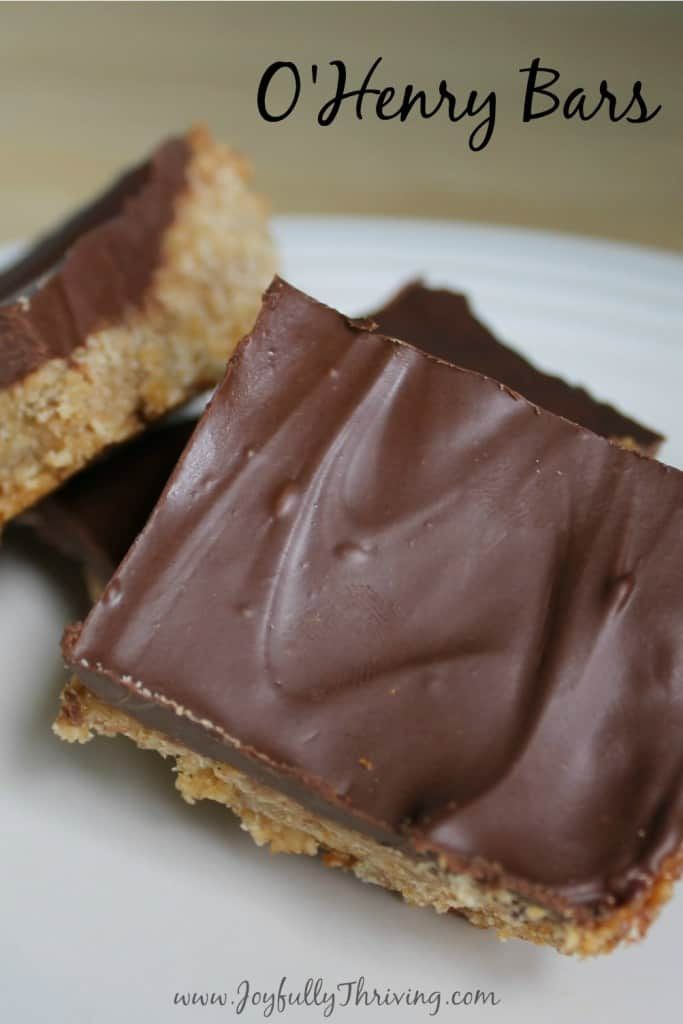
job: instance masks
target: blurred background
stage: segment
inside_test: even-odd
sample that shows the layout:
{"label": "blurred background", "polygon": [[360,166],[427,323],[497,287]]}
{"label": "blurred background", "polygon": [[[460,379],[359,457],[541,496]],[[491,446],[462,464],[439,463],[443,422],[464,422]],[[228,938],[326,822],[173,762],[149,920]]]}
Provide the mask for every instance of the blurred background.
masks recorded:
{"label": "blurred background", "polygon": [[[122,166],[144,154],[162,136],[200,120],[251,157],[259,187],[268,194],[276,213],[380,214],[476,220],[555,229],[678,249],[682,248],[681,184],[683,180],[682,83],[683,6],[679,4],[302,3],[188,4],[3,3],[0,7],[0,109],[4,131],[0,172],[0,240],[28,237],[100,187]],[[372,114],[359,123],[348,109],[328,128],[317,127],[314,114],[330,89],[304,90],[295,114],[279,124],[264,123],[256,112],[256,94],[261,73],[273,60],[291,60],[307,68],[343,58],[355,88],[377,56],[383,56],[380,84],[414,84],[431,92],[443,77],[462,100],[471,89],[498,92],[497,122],[492,140],[483,153],[468,152],[468,123],[450,124],[441,114],[430,121],[379,122]],[[587,124],[554,116],[523,126],[521,116],[524,77],[518,72],[536,56],[561,71],[560,92],[581,86],[595,96],[602,77],[624,102],[639,78],[650,106],[664,104],[660,115],[647,125],[611,124],[603,114]]]}

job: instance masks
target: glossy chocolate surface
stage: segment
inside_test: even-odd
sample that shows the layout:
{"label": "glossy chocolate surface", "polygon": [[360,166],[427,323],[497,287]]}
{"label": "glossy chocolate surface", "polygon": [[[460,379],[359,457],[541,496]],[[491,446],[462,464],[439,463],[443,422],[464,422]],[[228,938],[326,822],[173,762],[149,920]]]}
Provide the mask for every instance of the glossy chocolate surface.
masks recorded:
{"label": "glossy chocolate surface", "polygon": [[187,420],[155,428],[115,450],[112,454],[73,477],[63,486],[24,514],[19,523],[34,528],[43,541],[70,557],[83,563],[100,589],[104,587],[145,524],[196,424],[196,420]]}
{"label": "glossy chocolate surface", "polygon": [[661,435],[625,416],[611,406],[595,399],[583,388],[572,386],[560,378],[542,372],[518,353],[501,342],[472,314],[465,296],[444,290],[430,289],[418,282],[413,282],[400,291],[388,304],[370,317],[384,334],[406,341],[433,355],[500,381],[541,407],[564,417],[604,437],[615,439],[631,439],[641,451],[654,455],[663,439]]}
{"label": "glossy chocolate surface", "polygon": [[[77,476],[22,518],[36,528],[46,542],[87,565],[102,589],[144,525],[192,430],[181,425],[154,431],[127,445],[97,466]],[[553,411],[553,396],[559,393],[564,403],[557,411],[580,423],[582,416],[600,420],[601,434],[638,434],[640,443],[650,447],[657,436],[623,417],[608,406],[596,403],[583,391],[569,387],[557,378],[545,375],[499,341],[474,317],[464,295],[428,288],[416,281],[405,286],[387,305],[369,317],[388,334],[406,340],[430,354],[471,369],[479,370],[504,383],[515,381],[525,395],[534,395],[537,402]]]}
{"label": "glossy chocolate surface", "polygon": [[445,856],[449,863],[585,914],[621,902],[650,880],[683,836],[683,473],[620,448],[537,407],[499,384],[363,329],[277,280],[268,292],[254,332],[241,344],[149,522],[83,627],[67,632],[64,655],[88,686],[135,716],[198,749],[264,775],[305,801],[416,853]]}
{"label": "glossy chocolate surface", "polygon": [[0,388],[17,383],[49,359],[69,356],[95,329],[116,321],[126,308],[140,304],[158,266],[163,233],[172,220],[175,199],[185,186],[185,173],[190,154],[189,144],[182,138],[169,140],[157,149],[148,162],[127,173],[105,193],[37,243],[9,269],[0,274]]}

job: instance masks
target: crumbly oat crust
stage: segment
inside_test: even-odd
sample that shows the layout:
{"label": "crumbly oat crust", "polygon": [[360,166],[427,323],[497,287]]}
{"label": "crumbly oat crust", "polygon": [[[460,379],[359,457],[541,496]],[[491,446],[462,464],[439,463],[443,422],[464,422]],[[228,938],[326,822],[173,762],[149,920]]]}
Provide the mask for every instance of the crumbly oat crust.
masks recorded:
{"label": "crumbly oat crust", "polygon": [[92,334],[68,359],[54,358],[17,383],[0,392],[0,526],[85,466],[109,446],[132,437],[149,423],[220,379],[236,342],[252,327],[264,289],[275,271],[275,254],[268,232],[265,204],[247,188],[248,169],[244,161],[200,128],[189,134],[192,155],[188,164],[186,188],[176,201],[174,218],[163,238],[160,264],[142,307],[130,312],[118,323]]}
{"label": "crumbly oat crust", "polygon": [[410,904],[433,907],[438,913],[456,911],[478,927],[493,927],[501,938],[515,937],[556,948],[560,953],[590,956],[607,953],[622,943],[641,939],[672,892],[673,883],[683,867],[683,854],[668,860],[653,885],[630,903],[583,925],[505,889],[483,885],[466,873],[456,874],[434,861],[417,860],[346,827],[311,813],[297,802],[224,763],[201,756],[159,732],[148,729],[122,711],[105,704],[74,678],[63,690],[59,715],[52,729],[64,741],[84,743],[96,736],[126,736],[139,747],[175,759],[176,787],[190,805],[200,799],[211,799],[233,810],[258,846],[268,845],[272,853],[321,854],[324,864],[352,871],[361,880],[396,891]]}

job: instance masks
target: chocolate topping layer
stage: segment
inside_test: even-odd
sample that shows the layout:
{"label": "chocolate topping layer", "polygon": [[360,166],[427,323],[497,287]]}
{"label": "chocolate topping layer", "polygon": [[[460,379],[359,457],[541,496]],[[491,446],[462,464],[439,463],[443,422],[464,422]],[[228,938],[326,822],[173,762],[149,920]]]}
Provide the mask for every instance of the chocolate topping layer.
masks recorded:
{"label": "chocolate topping layer", "polygon": [[163,234],[172,220],[175,200],[184,187],[191,146],[180,137],[162,144],[146,163],[128,172],[109,190],[39,242],[0,276],[0,387],[11,387],[49,359],[67,356],[95,330],[117,320],[126,308],[140,304],[158,265]]}
{"label": "chocolate topping layer", "polygon": [[683,473],[620,448],[532,404],[493,381],[427,356],[410,346],[364,330],[278,280],[270,287],[254,331],[241,345],[147,525],[86,622],[65,637],[65,657],[88,686],[142,721],[204,752],[262,775],[309,804],[420,855],[443,855],[448,863],[584,915],[625,900],[654,875],[683,839],[683,572]]}
{"label": "chocolate topping layer", "polygon": [[[192,431],[195,421],[155,430],[125,446],[94,467],[85,471],[23,516],[23,522],[35,529],[45,542],[84,564],[103,588],[145,524]],[[568,417],[579,422],[587,407],[597,417],[602,417],[607,436],[614,430],[625,430],[632,436],[638,430],[640,442],[652,444],[656,436],[622,417],[608,406],[597,404],[585,393],[539,371],[501,343],[472,315],[465,295],[427,288],[417,281],[406,285],[388,304],[370,317],[386,332],[410,342],[430,354],[472,369],[480,368],[494,379],[507,383],[516,376],[528,395],[532,391],[541,405],[552,409],[553,390],[558,390],[565,402],[575,399],[575,416]],[[110,216],[118,200],[115,189],[102,198]],[[132,171],[118,185],[121,192],[129,188],[127,179],[140,178],[143,168]],[[539,401],[544,389],[549,392],[547,402]],[[37,271],[34,262],[29,259],[31,271]],[[82,224],[84,212],[75,218]]]}
{"label": "chocolate topping layer", "polygon": [[186,420],[154,429],[115,450],[111,455],[72,478],[62,487],[23,515],[20,522],[33,528],[44,541],[64,554],[83,563],[103,588],[145,524],[196,424],[196,420]]}
{"label": "chocolate topping layer", "polygon": [[[85,563],[104,586],[143,527],[191,433],[192,425],[180,425],[152,432],[125,446],[93,469],[85,471],[24,516],[23,521],[37,530],[44,540],[67,555]],[[558,393],[565,404],[554,411],[569,413],[568,403],[574,402],[571,419],[581,423],[581,414],[601,419],[607,437],[614,432],[638,436],[643,445],[652,446],[657,436],[621,416],[608,406],[596,404],[585,392],[568,386],[557,378],[546,376],[500,342],[472,315],[465,296],[445,291],[428,289],[417,281],[405,286],[388,304],[370,317],[387,333],[408,341],[432,355],[471,369],[479,369],[499,381],[518,384],[521,391],[553,411],[553,394]]]}
{"label": "chocolate topping layer", "polygon": [[416,281],[404,287],[386,306],[370,316],[384,334],[404,340],[435,356],[500,381],[541,407],[564,417],[604,437],[615,439],[631,439],[641,451],[654,455],[663,440],[662,436],[625,416],[608,404],[597,401],[583,388],[572,386],[560,378],[542,372],[518,353],[501,342],[472,314],[465,296],[447,291],[430,289]]}

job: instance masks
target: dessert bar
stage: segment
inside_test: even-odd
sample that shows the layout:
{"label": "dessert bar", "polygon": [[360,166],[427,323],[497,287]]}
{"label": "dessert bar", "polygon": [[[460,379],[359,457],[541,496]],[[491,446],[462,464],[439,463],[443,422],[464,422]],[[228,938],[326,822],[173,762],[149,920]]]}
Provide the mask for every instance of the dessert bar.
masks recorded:
{"label": "dessert bar", "polygon": [[125,174],[107,193],[71,218],[0,275],[0,526],[82,468],[110,445],[125,440],[175,406],[220,379],[233,346],[253,324],[263,290],[273,275],[274,259],[263,202],[247,189],[245,162],[199,129],[161,145],[147,162]]}
{"label": "dessert bar", "polygon": [[368,330],[277,280],[268,291],[256,326],[239,347],[141,535],[86,620],[66,631],[63,654],[75,677],[65,689],[56,732],[69,741],[119,733],[176,760],[178,789],[190,801],[208,797],[232,807],[257,842],[282,851],[314,854],[438,911],[459,910],[474,923],[573,953],[596,954],[643,935],[670,891],[682,863],[683,805],[680,740],[683,727],[683,473],[627,450],[531,403],[506,386]]}

